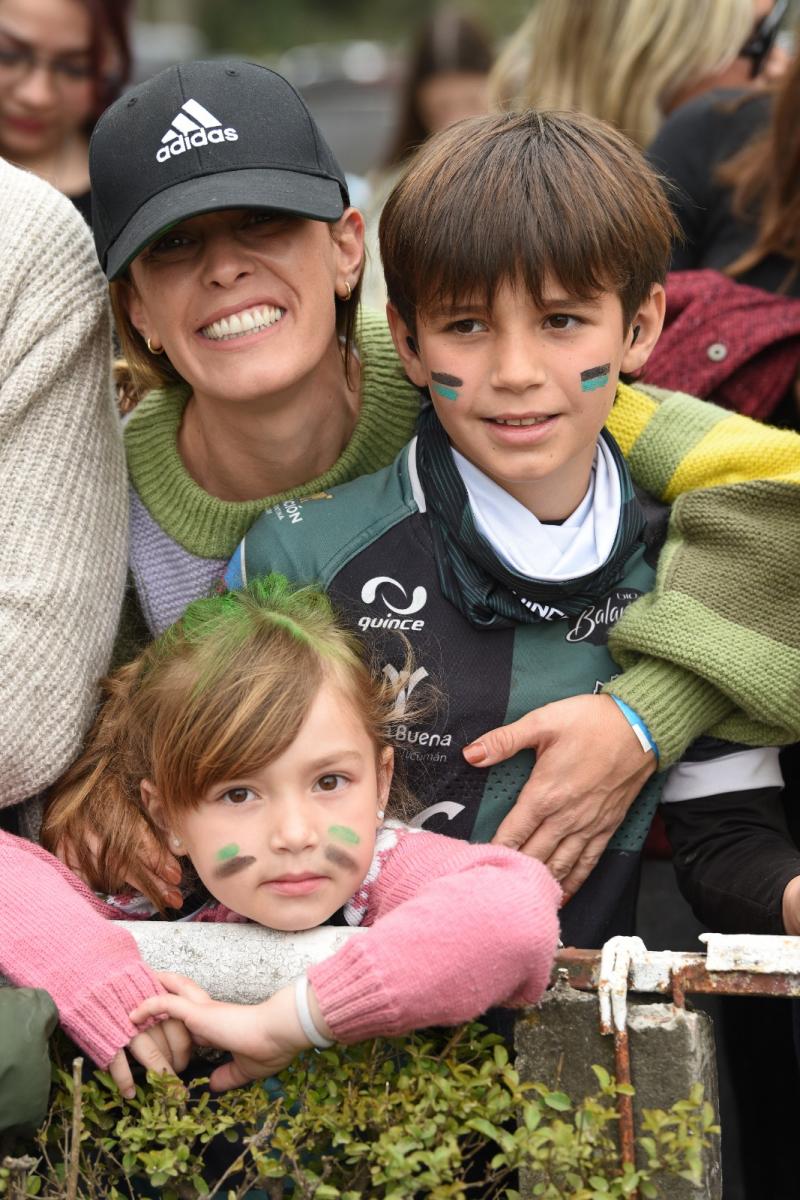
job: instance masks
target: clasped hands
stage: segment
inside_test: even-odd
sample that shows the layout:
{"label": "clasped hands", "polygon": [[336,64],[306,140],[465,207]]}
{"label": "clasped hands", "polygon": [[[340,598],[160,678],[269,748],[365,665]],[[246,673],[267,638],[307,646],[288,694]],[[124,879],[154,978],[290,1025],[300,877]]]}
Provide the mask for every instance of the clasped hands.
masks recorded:
{"label": "clasped hands", "polygon": [[[192,1044],[228,1051],[233,1057],[213,1070],[209,1080],[212,1091],[225,1091],[277,1073],[311,1045],[298,1020],[293,986],[284,987],[263,1003],[250,1005],[216,1002],[200,986],[184,976],[170,972],[160,972],[156,974],[166,991],[149,997],[129,1015],[135,1025],[144,1025],[156,1018],[160,1023],[135,1036],[125,1049],[142,1064],[161,1073],[175,1073],[188,1064]],[[123,1095],[130,1098],[134,1095],[134,1086],[125,1051],[120,1051],[109,1066],[109,1072]],[[309,987],[308,996],[313,1022],[324,1036],[332,1036],[317,1004],[313,989]]]}

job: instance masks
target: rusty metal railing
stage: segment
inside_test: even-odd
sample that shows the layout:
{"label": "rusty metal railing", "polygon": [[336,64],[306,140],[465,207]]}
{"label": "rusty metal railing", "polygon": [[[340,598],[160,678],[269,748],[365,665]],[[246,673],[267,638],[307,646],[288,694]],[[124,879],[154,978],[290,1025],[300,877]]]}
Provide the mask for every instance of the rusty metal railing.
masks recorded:
{"label": "rusty metal railing", "polygon": [[[800,997],[800,937],[706,934],[699,939],[707,944],[706,954],[648,951],[640,938],[613,937],[601,950],[560,949],[556,957],[553,979],[555,985],[599,994],[601,1034],[613,1035],[616,1082],[631,1084],[630,1046],[627,1025],[627,992],[669,995],[677,1008],[684,1008],[687,994]],[[621,1161],[635,1166],[635,1145],[632,1095],[617,1096]]]}

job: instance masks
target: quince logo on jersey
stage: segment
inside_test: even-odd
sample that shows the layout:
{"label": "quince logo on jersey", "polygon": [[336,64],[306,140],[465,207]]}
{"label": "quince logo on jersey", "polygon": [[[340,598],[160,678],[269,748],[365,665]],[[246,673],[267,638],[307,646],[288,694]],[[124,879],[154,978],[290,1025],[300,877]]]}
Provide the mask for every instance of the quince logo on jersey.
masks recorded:
{"label": "quince logo on jersey", "polygon": [[[368,580],[363,586],[361,593],[362,603],[370,605],[378,601],[397,616],[390,617],[361,617],[358,622],[359,628],[363,631],[370,629],[393,629],[419,631],[425,626],[422,619],[411,620],[411,615],[420,611],[427,603],[427,590],[420,585],[413,589],[410,599],[408,593],[401,583],[391,577],[381,576]],[[401,603],[393,603],[389,596]]]}
{"label": "quince logo on jersey", "polygon": [[190,99],[185,102],[162,138],[162,145],[156,155],[157,162],[163,163],[193,147],[198,148],[213,143],[238,140],[238,132],[233,128],[222,128],[222,122],[194,99]]}

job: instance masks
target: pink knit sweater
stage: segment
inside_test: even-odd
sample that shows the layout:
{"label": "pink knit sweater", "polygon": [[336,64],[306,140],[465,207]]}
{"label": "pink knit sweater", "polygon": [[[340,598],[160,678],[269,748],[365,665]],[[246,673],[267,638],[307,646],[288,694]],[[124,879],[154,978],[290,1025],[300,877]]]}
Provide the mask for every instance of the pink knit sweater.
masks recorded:
{"label": "pink knit sweater", "polygon": [[[489,845],[473,845],[429,832],[403,836],[382,860],[378,875],[365,891],[364,925],[372,927],[308,972],[327,1023],[340,1041],[350,1043],[381,1034],[394,1035],[432,1024],[459,1024],[498,1004],[520,1005],[537,1001],[546,987],[557,942],[560,889],[542,864],[515,851]],[[126,1016],[146,995],[163,989],[139,957],[133,938],[107,919],[118,915],[55,859],[31,843],[0,833],[0,970],[17,984],[43,988],[51,994],[67,1032],[102,1066],[137,1032]]]}
{"label": "pink knit sweater", "polygon": [[37,845],[0,831],[0,972],[16,985],[43,988],[51,995],[67,1033],[101,1066],[106,1066],[116,1052],[139,1032],[127,1016],[147,996],[165,990],[139,956],[135,941],[128,932],[107,920],[107,908],[60,862]]}

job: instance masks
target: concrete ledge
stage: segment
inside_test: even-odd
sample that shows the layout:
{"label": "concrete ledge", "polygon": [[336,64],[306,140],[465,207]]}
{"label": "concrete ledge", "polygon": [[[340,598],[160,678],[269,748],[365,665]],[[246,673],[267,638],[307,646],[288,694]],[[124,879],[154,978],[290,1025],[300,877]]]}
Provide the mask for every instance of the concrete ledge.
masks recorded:
{"label": "concrete ledge", "polygon": [[329,957],[349,938],[364,932],[358,928],[326,926],[298,933],[277,932],[252,924],[226,924],[143,922],[120,922],[134,937],[144,960],[155,970],[175,971],[191,978],[218,1000],[239,1003],[256,1003],[262,1001],[293,980],[312,964]]}

